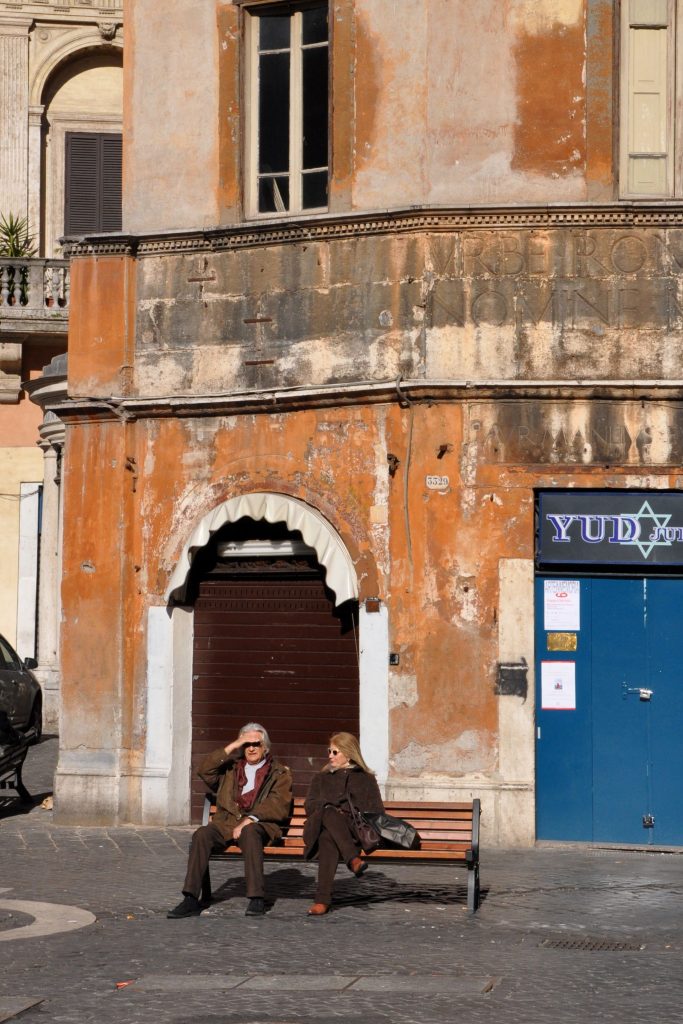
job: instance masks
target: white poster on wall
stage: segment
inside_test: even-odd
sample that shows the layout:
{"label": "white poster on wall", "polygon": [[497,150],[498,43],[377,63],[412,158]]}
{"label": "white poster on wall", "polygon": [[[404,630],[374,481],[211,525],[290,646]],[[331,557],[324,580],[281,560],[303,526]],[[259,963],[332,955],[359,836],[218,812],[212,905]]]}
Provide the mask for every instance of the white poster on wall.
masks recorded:
{"label": "white poster on wall", "polygon": [[541,661],[541,704],[542,710],[576,710],[576,700],[575,661]]}
{"label": "white poster on wall", "polygon": [[544,627],[545,631],[554,630],[569,630],[576,631],[580,630],[580,580],[544,580]]}

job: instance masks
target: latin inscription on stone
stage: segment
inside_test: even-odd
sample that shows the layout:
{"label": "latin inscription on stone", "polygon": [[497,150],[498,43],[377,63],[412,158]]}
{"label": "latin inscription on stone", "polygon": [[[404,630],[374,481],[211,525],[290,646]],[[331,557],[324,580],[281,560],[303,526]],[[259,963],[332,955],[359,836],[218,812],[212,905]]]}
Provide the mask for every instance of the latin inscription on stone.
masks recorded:
{"label": "latin inscription on stone", "polygon": [[[205,389],[208,393],[400,379],[481,382],[579,382],[669,382],[683,379],[683,228],[558,227],[546,228],[470,228],[460,231],[421,230],[359,238],[318,237],[304,243],[256,242],[243,250],[139,258],[136,377],[145,392]],[[482,422],[475,441],[481,457],[494,461],[608,463],[625,459],[634,464],[673,464],[681,454],[678,414],[629,417],[620,422],[593,411],[585,423],[543,421],[537,414],[516,422]],[[163,381],[159,378],[158,351],[169,352]]]}
{"label": "latin inscription on stone", "polygon": [[573,328],[589,325],[617,328],[651,326],[665,330],[683,326],[683,294],[680,287],[683,270],[683,230],[629,232],[570,230],[466,233],[438,241],[431,247],[436,278],[433,295],[433,325],[522,324],[533,326],[545,323]]}

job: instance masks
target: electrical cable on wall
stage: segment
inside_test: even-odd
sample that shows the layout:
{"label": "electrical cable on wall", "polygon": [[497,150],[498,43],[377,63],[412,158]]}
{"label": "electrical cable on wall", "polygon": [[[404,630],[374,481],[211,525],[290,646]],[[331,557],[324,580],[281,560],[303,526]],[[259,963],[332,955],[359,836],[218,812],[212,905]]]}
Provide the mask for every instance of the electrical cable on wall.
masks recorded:
{"label": "electrical cable on wall", "polygon": [[405,471],[403,481],[404,503],[404,518],[406,538],[406,544],[410,574],[410,587],[412,591],[413,579],[413,567],[412,544],[409,514],[409,495],[408,490],[414,420],[414,405],[401,390],[401,377],[399,376],[395,383],[397,393],[401,407],[409,409],[408,435]]}

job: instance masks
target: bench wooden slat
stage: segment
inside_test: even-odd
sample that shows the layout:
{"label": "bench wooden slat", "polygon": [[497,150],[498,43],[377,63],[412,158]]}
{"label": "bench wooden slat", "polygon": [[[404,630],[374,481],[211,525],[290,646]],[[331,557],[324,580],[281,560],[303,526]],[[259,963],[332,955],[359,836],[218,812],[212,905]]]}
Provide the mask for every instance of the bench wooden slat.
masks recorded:
{"label": "bench wooden slat", "polygon": [[430,811],[417,811],[413,808],[407,807],[389,811],[387,812],[397,817],[419,821],[423,821],[436,820],[455,823],[462,822],[471,825],[472,817],[471,808],[469,812],[457,812],[450,814],[446,812]]}
{"label": "bench wooden slat", "polygon": [[[432,819],[422,820],[405,816],[404,820],[414,825],[422,838],[436,837],[444,833],[451,835],[471,836],[472,830],[471,823],[456,822],[452,823],[444,819],[438,820]],[[291,837],[303,834],[304,819],[296,819],[286,829],[286,834]]]}
{"label": "bench wooden slat", "polygon": [[[440,810],[448,812],[465,810],[472,814],[472,802],[436,802],[400,800],[402,801],[384,801],[384,807],[388,812],[392,812],[401,808],[407,808],[414,812],[418,812],[424,810]],[[300,809],[303,814],[305,803],[305,797],[295,797],[293,803],[295,811]]]}
{"label": "bench wooden slat", "polygon": [[[467,847],[453,849],[449,848],[433,850],[418,850],[382,849],[368,855],[364,855],[367,859],[372,860],[400,861],[406,859],[421,861],[433,860],[440,862],[451,861],[461,863],[466,863]],[[272,846],[264,848],[264,857],[271,859],[303,859],[304,847]],[[241,857],[241,851],[235,846],[230,846],[220,853],[212,855],[212,860],[231,860]]]}
{"label": "bench wooden slat", "polygon": [[[419,821],[406,818],[404,820],[413,825],[419,833],[423,841],[430,838],[437,838],[445,836],[451,836],[468,840],[472,834],[471,824],[467,827],[461,824],[454,827],[448,822],[436,822],[430,821],[428,826],[424,827]],[[303,823],[297,823],[282,831],[291,838],[303,835],[304,828]]]}
{"label": "bench wooden slat", "polygon": [[[420,855],[428,853],[434,853],[454,851],[461,851],[465,860],[465,854],[470,848],[470,844],[465,842],[449,841],[440,841],[424,845],[417,851],[408,851],[398,848],[382,848],[371,854],[361,854],[366,857],[397,855],[402,858],[408,852]],[[304,848],[303,843],[299,840],[285,840],[279,844],[265,848],[265,854],[274,855],[281,851],[293,853],[297,851],[303,852]],[[241,852],[235,844],[225,848],[223,852],[231,856],[240,856]],[[212,856],[221,856],[220,852]]]}

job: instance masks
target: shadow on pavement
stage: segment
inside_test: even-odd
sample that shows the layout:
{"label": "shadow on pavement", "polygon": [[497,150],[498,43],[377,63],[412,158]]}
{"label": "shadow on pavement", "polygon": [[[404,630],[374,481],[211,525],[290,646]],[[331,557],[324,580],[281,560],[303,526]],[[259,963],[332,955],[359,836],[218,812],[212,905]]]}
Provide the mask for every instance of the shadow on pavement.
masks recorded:
{"label": "shadow on pavement", "polygon": [[[445,886],[429,882],[415,885],[415,879],[405,883],[390,877],[375,869],[366,873],[360,881],[350,877],[345,879],[338,875],[334,890],[334,906],[360,907],[378,903],[411,903],[449,905],[458,904],[466,908],[467,900],[467,883]],[[267,872],[268,902],[273,906],[280,898],[312,900],[315,887],[315,877],[294,867]],[[235,898],[246,898],[245,880],[241,876],[229,879],[214,890],[212,903],[217,904]],[[485,901],[488,890],[483,888],[481,892],[481,903]]]}

